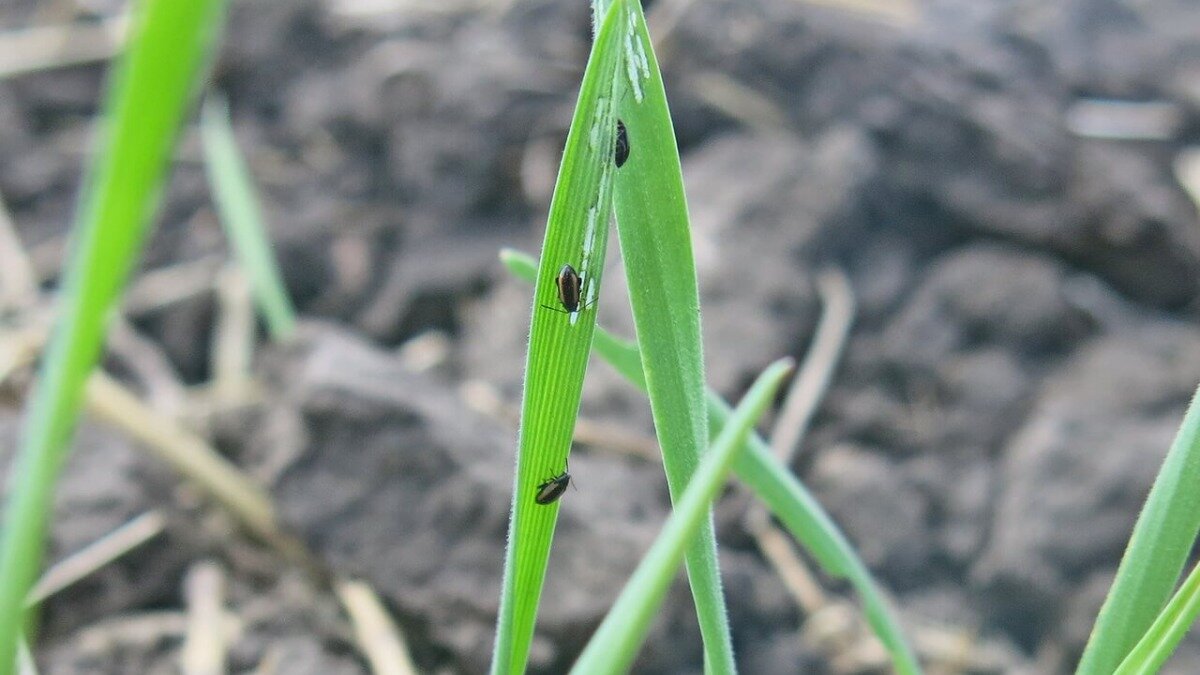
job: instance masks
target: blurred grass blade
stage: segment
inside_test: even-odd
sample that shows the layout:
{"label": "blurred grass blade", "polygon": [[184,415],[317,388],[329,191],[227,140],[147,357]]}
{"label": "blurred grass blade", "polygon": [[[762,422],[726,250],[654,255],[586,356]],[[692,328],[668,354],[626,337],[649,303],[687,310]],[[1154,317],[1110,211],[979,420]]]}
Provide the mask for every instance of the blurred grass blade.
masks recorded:
{"label": "blurred grass blade", "polygon": [[[665,92],[639,2],[630,2],[626,16],[631,32],[624,46],[629,94],[621,99],[618,111],[626,129],[629,151],[627,160],[616,174],[614,198],[618,232],[646,385],[672,500],[680,496],[709,441],[698,291],[680,162]],[[687,570],[704,643],[706,670],[711,673],[735,672],[731,637],[721,585],[713,526],[710,517],[703,522],[686,555]]]}
{"label": "blurred grass blade", "polygon": [[[595,307],[604,263],[611,210],[612,171],[616,121],[613,103],[620,91],[621,47],[627,27],[623,12],[624,0],[618,0],[604,16],[585,72],[552,199],[533,302],[513,500],[492,667],[492,673],[521,673],[525,670],[559,504],[536,504],[538,484],[565,471],[595,324]],[[554,278],[565,263],[574,266],[581,279],[581,311],[569,315],[561,310]]]}
{"label": "blurred grass blade", "polygon": [[1147,632],[1131,651],[1116,671],[1114,675],[1149,675],[1157,672],[1170,656],[1195,622],[1200,610],[1200,565],[1196,565],[1179,590],[1156,619]]}
{"label": "blurred grass blade", "polygon": [[227,102],[219,96],[209,96],[202,109],[201,126],[207,176],[224,227],[232,243],[240,265],[249,277],[255,297],[273,339],[282,342],[292,336],[296,323],[295,314],[269,241],[261,209],[252,179],[240,152],[230,123]]}
{"label": "blurred grass blade", "polygon": [[629,670],[654,616],[675,576],[687,546],[694,540],[701,524],[707,519],[713,501],[723,485],[730,465],[757,421],[772,401],[778,387],[791,367],[791,359],[784,359],[769,366],[749,390],[699,465],[659,535],[577,661],[571,672],[588,675],[625,673]]}
{"label": "blurred grass blade", "polygon": [[61,314],[40,370],[11,477],[0,550],[0,675],[12,675],[25,598],[40,565],[53,490],[76,421],[83,383],[99,356],[108,316],[142,242],[144,233],[157,205],[165,166],[215,36],[224,5],[221,0],[147,0],[136,9],[129,50],[113,72],[100,133],[100,148],[86,179],[75,226],[71,257],[62,284]]}
{"label": "blurred grass blade", "polygon": [[1094,626],[1077,672],[1084,675],[1108,675],[1123,661],[1136,642],[1142,638],[1166,603],[1177,582],[1200,528],[1200,393],[1192,399],[1180,429],[1165,459],[1136,524],[1115,579]]}
{"label": "blurred grass blade", "polygon": [[[773,454],[764,440],[756,433],[749,436],[746,450],[735,457],[733,468],[740,479],[747,484],[830,576],[849,581],[861,597],[870,624],[891,655],[896,672],[907,675],[921,672],[919,666],[888,603],[864,564],[834,522],[794,475]],[[640,389],[646,390],[640,355],[635,345],[614,336],[598,326],[593,346],[600,356]],[[501,254],[502,261],[519,278],[532,282],[536,273],[536,263],[530,256],[507,248]],[[725,425],[731,410],[716,392],[709,390],[707,394],[711,438],[715,438]]]}

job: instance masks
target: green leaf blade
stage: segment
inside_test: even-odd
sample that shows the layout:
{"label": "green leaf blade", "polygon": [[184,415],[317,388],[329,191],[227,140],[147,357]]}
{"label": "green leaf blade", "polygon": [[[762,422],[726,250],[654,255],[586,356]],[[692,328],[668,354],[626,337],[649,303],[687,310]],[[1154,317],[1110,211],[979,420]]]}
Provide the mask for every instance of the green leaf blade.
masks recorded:
{"label": "green leaf blade", "polygon": [[1112,586],[1094,626],[1077,671],[1082,675],[1107,675],[1113,672],[1150,627],[1172,593],[1200,529],[1200,389],[1193,398],[1137,521]]}
{"label": "green leaf blade", "polygon": [[[735,458],[733,469],[816,560],[828,575],[849,581],[862,599],[869,623],[892,656],[893,666],[902,675],[919,674],[921,670],[890,605],[849,542],[830,517],[796,477],[774,457],[765,441],[756,432],[747,439],[747,449]],[[639,389],[646,391],[639,352],[636,345],[616,337],[598,326],[592,346],[600,356]],[[503,250],[500,258],[514,275],[532,283],[536,275],[536,261],[531,257],[515,250]],[[707,390],[711,436],[715,438],[727,422],[731,408],[715,391]]]}
{"label": "green leaf blade", "polygon": [[[902,675],[915,675],[921,672],[920,666],[900,627],[894,611],[867,568],[844,535],[812,495],[774,455],[765,441],[755,433],[747,441],[749,449],[736,457],[734,470],[742,481],[746,483],[829,575],[849,582],[860,596],[868,622],[889,653],[896,672]],[[722,429],[730,415],[728,405],[713,392],[710,396],[710,417],[714,434]]]}
{"label": "green leaf blade", "polygon": [[[512,509],[491,673],[522,673],[525,669],[558,511],[558,503],[538,504],[535,500],[539,484],[566,469],[595,323],[595,303],[606,252],[608,224],[612,207],[612,154],[615,141],[615,100],[619,93],[620,47],[626,25],[621,20],[625,0],[619,0],[608,10],[598,32],[582,83],[551,204],[534,294]],[[571,264],[581,276],[583,309],[573,316],[554,310],[560,305],[555,279],[564,264]]]}
{"label": "green leaf blade", "polygon": [[791,368],[791,359],[783,359],[768,367],[755,382],[718,436],[677,501],[674,511],[571,671],[579,675],[601,675],[628,672],[658,608],[667,592],[686,550],[705,521],[732,462],[755,424],[769,406],[778,387]]}
{"label": "green leaf blade", "polygon": [[128,51],[115,68],[107,99],[101,132],[102,144],[86,179],[74,228],[75,241],[62,285],[62,309],[41,368],[13,471],[0,546],[0,675],[13,673],[26,594],[40,565],[53,490],[78,414],[83,383],[94,367],[102,345],[107,319],[135,258],[158,202],[165,168],[223,15],[223,0],[182,1],[146,0],[137,7]]}
{"label": "green leaf blade", "polygon": [[1200,614],[1200,565],[1196,565],[1178,591],[1117,669],[1114,675],[1150,675],[1157,672],[1168,659],[1185,636]]}
{"label": "green leaf blade", "polygon": [[[625,44],[625,79],[630,89],[619,105],[629,144],[629,157],[617,173],[614,198],[619,235],[643,369],[672,501],[682,494],[707,444],[707,415],[697,280],[679,156],[664,87],[639,2],[631,2],[626,16],[631,32]],[[686,556],[687,570],[704,644],[706,670],[712,673],[735,673],[731,635],[721,585],[715,536],[710,517],[702,525]]]}
{"label": "green leaf blade", "polygon": [[210,97],[202,107],[201,126],[206,172],[224,228],[231,241],[240,266],[248,275],[256,301],[272,336],[277,341],[288,340],[294,333],[296,324],[295,311],[288,295],[267,235],[266,227],[254,185],[230,125],[227,103],[218,97]]}

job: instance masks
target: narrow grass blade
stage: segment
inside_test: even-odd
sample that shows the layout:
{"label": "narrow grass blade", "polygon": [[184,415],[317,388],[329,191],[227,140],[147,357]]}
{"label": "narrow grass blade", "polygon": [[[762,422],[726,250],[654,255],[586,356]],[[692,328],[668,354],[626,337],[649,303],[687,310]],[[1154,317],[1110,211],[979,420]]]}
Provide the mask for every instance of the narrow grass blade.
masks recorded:
{"label": "narrow grass blade", "polygon": [[624,673],[628,671],[651,623],[681,563],[685,550],[694,539],[701,525],[707,520],[711,505],[723,484],[730,465],[757,421],[772,401],[778,387],[791,367],[791,359],[784,359],[769,366],[750,389],[697,468],[658,537],[640,563],[624,589],[572,669],[573,673],[591,675]]}
{"label": "narrow grass blade", "polygon": [[[550,209],[533,304],[513,502],[492,667],[492,673],[522,673],[525,669],[558,510],[558,502],[536,503],[540,483],[565,471],[595,324],[595,309],[607,243],[607,225],[610,219],[615,123],[614,102],[620,91],[621,47],[626,29],[623,0],[618,0],[604,16],[585,72]],[[562,310],[555,279],[564,264],[573,266],[580,276],[579,311],[569,314]]]}
{"label": "narrow grass blade", "polygon": [[1200,391],[1191,403],[1141,512],[1112,586],[1094,626],[1077,671],[1082,675],[1108,675],[1121,663],[1134,645],[1144,635],[1166,603],[1177,582],[1200,529]]}
{"label": "narrow grass blade", "polygon": [[[918,662],[906,640],[893,610],[868,570],[844,535],[812,495],[774,455],[765,441],[755,433],[748,440],[749,450],[738,455],[733,471],[747,484],[830,576],[848,581],[860,596],[868,622],[889,653],[895,671],[903,675],[914,675],[921,672]],[[730,414],[729,405],[713,392],[709,393],[709,419],[714,435],[726,424]]]}
{"label": "narrow grass blade", "polygon": [[158,201],[164,169],[218,27],[224,5],[220,0],[147,0],[136,11],[129,49],[112,76],[101,133],[102,145],[89,172],[76,221],[72,254],[62,285],[62,309],[53,338],[45,355],[11,477],[0,550],[0,675],[13,673],[24,600],[40,565],[53,489],[76,421],[83,384],[99,355],[108,315],[138,251]]}
{"label": "narrow grass blade", "polygon": [[[620,243],[643,368],[669,488],[674,501],[683,492],[707,444],[707,414],[697,281],[680,162],[665,92],[639,2],[630,2],[624,18],[631,30],[624,44],[627,91],[618,108],[626,131],[629,153],[624,165],[617,171],[614,199]],[[705,668],[711,673],[735,672],[732,644],[721,585],[714,531],[710,517],[703,523],[686,556],[687,570],[705,648]]]}
{"label": "narrow grass blade", "polygon": [[1135,646],[1117,669],[1114,675],[1149,675],[1157,672],[1170,656],[1193,624],[1200,613],[1200,565],[1196,565],[1179,590],[1156,619],[1147,632]]}
{"label": "narrow grass blade", "polygon": [[253,182],[239,149],[230,124],[226,100],[217,96],[210,96],[202,108],[201,125],[206,172],[222,223],[231,241],[240,265],[249,277],[255,298],[273,339],[282,342],[292,336],[296,325],[295,313],[272,250]]}
{"label": "narrow grass blade", "polygon": [[[756,433],[749,436],[746,450],[736,456],[733,468],[736,473],[781,521],[830,576],[849,581],[862,599],[868,621],[891,655],[896,672],[907,675],[921,672],[892,609],[856,552],[826,512],[792,473],[776,459],[766,442]],[[646,390],[639,351],[635,345],[614,336],[598,326],[593,346],[599,355],[638,388]],[[500,253],[503,262],[518,277],[532,282],[536,273],[536,262],[526,254],[506,249]],[[729,405],[714,391],[707,390],[711,438],[715,438],[726,423],[730,413]]]}

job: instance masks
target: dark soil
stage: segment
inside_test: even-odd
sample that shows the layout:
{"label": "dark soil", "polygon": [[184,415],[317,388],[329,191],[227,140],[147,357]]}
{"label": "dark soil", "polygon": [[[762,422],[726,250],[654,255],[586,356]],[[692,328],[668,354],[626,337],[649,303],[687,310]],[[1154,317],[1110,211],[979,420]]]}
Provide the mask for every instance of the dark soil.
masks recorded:
{"label": "dark soil", "polygon": [[[828,265],[847,271],[859,309],[843,363],[795,466],[894,597],[912,634],[942,628],[967,635],[966,654],[993,656],[961,671],[1055,673],[1073,669],[1135,518],[1200,376],[1200,226],[1171,166],[1180,150],[1200,140],[1200,5],[1190,1],[916,2],[915,22],[902,26],[791,0],[694,2],[659,47],[683,160],[701,285],[707,370],[712,385],[735,401],[762,366],[783,355],[803,356],[820,312],[814,275]],[[307,322],[297,345],[258,352],[267,403],[221,416],[209,429],[221,449],[271,486],[282,516],[333,570],[365,579],[387,600],[424,671],[484,672],[491,652],[509,501],[530,291],[503,271],[495,255],[501,245],[536,250],[589,39],[587,2],[401,3],[385,11],[346,1],[236,3],[215,75],[260,188],[287,285]],[[57,560],[149,508],[169,514],[166,532],[47,603],[38,655],[47,673],[167,673],[178,667],[179,631],[131,628],[135,619],[181,612],[184,577],[195,562],[215,558],[229,571],[229,607],[244,623],[230,655],[233,672],[250,672],[271,658],[278,673],[359,673],[367,669],[333,597],[238,532],[224,515],[113,431],[85,424],[60,486],[49,560]],[[565,495],[530,663],[533,672],[564,672],[661,526],[669,505],[660,467],[600,439],[577,448],[570,465],[579,489]],[[0,81],[0,191],[49,289],[58,273],[104,69],[91,64]],[[835,657],[800,634],[806,620],[740,524],[747,499],[732,493],[716,510],[739,665],[744,673],[837,672]],[[142,272],[227,254],[210,202],[194,133],[187,133]],[[214,299],[207,293],[132,316],[187,384],[207,381]],[[1084,97],[1166,102],[1174,114],[1159,140],[1104,139],[1077,134],[1070,113]],[[637,673],[701,673],[699,638],[686,588],[675,588],[641,655]],[[601,363],[588,373],[582,415],[627,440],[653,437],[646,400]],[[607,274],[600,320],[616,332],[633,335],[620,273]],[[20,404],[0,408],[0,448],[14,446]],[[4,15],[11,27],[56,17],[19,2]],[[1169,672],[1200,670],[1200,641],[1182,646]],[[652,27],[669,25],[651,5]]]}

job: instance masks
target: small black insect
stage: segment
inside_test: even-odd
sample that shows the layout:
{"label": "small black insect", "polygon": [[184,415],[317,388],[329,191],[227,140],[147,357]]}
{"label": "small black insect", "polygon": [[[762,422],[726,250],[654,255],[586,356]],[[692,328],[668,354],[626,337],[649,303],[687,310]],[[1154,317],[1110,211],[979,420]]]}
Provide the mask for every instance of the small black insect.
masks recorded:
{"label": "small black insect", "polygon": [[539,484],[535,498],[535,502],[540,505],[548,505],[558,500],[566,490],[571,480],[571,475],[566,469],[562,473]]}
{"label": "small black insect", "polygon": [[564,264],[555,280],[558,292],[558,296],[563,309],[559,309],[543,304],[544,308],[571,314],[587,308],[585,303],[581,308],[582,284],[580,277],[570,264]]}
{"label": "small black insect", "polygon": [[614,157],[616,168],[622,167],[629,157],[630,151],[630,145],[626,128],[622,120],[617,119],[617,133]]}

